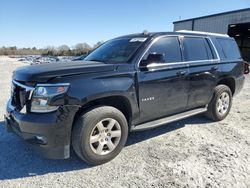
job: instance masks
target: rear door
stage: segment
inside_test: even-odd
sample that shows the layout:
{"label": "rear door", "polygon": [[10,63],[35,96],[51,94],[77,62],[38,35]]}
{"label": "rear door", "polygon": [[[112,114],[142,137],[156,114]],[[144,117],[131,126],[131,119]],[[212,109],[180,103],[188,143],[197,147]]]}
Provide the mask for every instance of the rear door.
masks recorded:
{"label": "rear door", "polygon": [[183,63],[182,60],[179,38],[175,36],[161,38],[153,44],[143,57],[142,62],[147,58],[149,54],[163,54],[165,58],[165,62],[161,62],[149,65],[149,69],[139,69],[138,74],[139,95],[140,115],[140,122],[144,122],[155,119],[165,116],[183,111],[186,109],[187,104],[189,87],[188,76],[188,68],[187,64]]}
{"label": "rear door", "polygon": [[219,74],[219,60],[216,53],[212,43],[209,38],[204,37],[190,36],[185,36],[182,40],[184,59],[188,63],[189,67],[189,76],[190,84],[187,108],[190,109],[198,107],[203,106],[209,103],[213,94],[213,88],[216,86]]}

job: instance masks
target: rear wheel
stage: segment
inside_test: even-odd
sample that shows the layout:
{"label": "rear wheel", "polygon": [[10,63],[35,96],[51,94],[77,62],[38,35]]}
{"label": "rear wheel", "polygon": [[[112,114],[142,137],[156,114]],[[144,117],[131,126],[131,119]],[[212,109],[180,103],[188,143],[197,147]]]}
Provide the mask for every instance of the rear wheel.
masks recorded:
{"label": "rear wheel", "polygon": [[232,104],[232,95],[231,91],[229,87],[225,85],[217,85],[215,89],[214,95],[208,106],[208,111],[206,112],[206,116],[210,119],[211,119],[215,121],[219,121],[225,119],[228,114],[229,114]]}
{"label": "rear wheel", "polygon": [[120,152],[124,146],[126,142],[128,133],[128,127],[126,119],[124,115],[117,109],[113,107],[105,106],[101,106],[103,107],[98,107],[87,112],[80,117],[79,118],[74,126],[72,136],[72,144],[75,151],[78,156],[85,161],[90,164],[97,165],[105,163],[111,160],[117,156]]}

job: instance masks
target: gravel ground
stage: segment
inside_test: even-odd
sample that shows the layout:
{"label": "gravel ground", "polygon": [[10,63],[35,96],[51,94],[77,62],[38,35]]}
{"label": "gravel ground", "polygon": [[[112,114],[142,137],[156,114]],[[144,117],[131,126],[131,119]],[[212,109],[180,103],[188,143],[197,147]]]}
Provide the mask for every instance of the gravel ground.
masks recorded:
{"label": "gravel ground", "polygon": [[147,131],[139,132],[130,134],[127,145],[120,154],[112,161],[106,164],[94,167],[89,166],[82,162],[72,152],[72,157],[67,160],[49,160],[41,158],[30,149],[16,135],[6,133],[4,128],[3,118],[6,102],[9,96],[11,76],[12,71],[16,68],[24,65],[15,60],[3,57],[0,57],[0,164],[0,187],[100,187],[228,187],[250,187],[250,95],[249,91],[250,87],[250,77],[246,77],[246,83],[244,89],[239,95],[234,98],[232,111],[226,119],[218,123],[211,122],[202,116],[197,116],[163,126],[159,128]]}

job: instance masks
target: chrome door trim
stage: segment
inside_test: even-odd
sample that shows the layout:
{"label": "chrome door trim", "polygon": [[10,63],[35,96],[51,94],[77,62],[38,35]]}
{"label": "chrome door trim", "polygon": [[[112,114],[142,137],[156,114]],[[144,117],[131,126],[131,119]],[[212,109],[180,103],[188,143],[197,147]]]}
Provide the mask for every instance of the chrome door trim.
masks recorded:
{"label": "chrome door trim", "polygon": [[[213,42],[210,37],[206,36],[200,36],[186,35],[186,37],[191,37],[204,38],[209,40],[212,45],[211,47],[213,48],[217,57],[215,59],[205,60],[188,61],[175,62],[167,63],[160,63],[156,65],[158,66],[162,66],[184,64],[188,64],[197,63],[202,61],[203,62],[219,62],[221,60],[218,52]],[[138,69],[141,61],[144,56],[152,46],[153,44],[162,38],[169,37],[179,37],[177,38],[185,37],[185,35],[165,35],[157,37],[148,45],[148,46],[144,51],[136,64]]]}

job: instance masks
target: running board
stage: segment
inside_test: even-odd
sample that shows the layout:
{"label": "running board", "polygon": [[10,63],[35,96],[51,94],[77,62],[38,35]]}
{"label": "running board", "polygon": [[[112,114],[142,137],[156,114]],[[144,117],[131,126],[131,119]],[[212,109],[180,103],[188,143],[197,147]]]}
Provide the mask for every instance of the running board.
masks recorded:
{"label": "running board", "polygon": [[199,108],[188,111],[174,115],[170,116],[160,119],[145,123],[134,126],[131,127],[131,131],[139,131],[154,128],[158,127],[162,125],[183,119],[199,114],[207,111],[207,107],[203,108]]}

